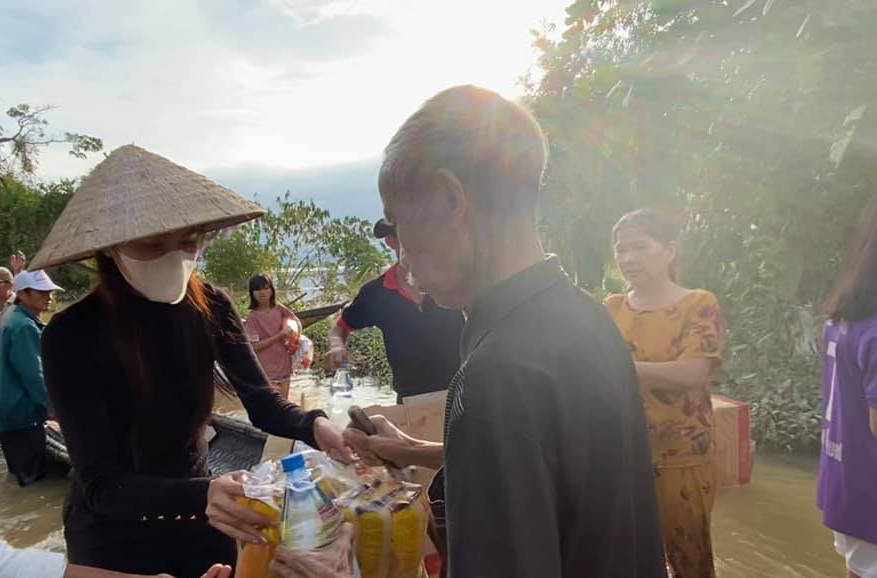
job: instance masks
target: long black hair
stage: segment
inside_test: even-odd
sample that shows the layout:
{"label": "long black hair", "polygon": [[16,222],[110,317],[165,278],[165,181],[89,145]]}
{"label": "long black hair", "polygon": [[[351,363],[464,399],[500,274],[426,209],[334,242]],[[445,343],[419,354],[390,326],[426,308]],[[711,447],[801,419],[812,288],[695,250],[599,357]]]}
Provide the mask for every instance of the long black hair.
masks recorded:
{"label": "long black hair", "polygon": [[264,273],[260,273],[252,276],[249,280],[248,287],[250,300],[249,305],[249,310],[256,310],[259,305],[254,296],[254,292],[262,289],[270,288],[271,292],[270,301],[270,305],[272,308],[276,306],[276,291],[270,276]]}
{"label": "long black hair", "polygon": [[877,197],[873,197],[861,214],[856,233],[848,246],[846,255],[833,288],[823,306],[823,310],[834,321],[854,321],[866,319],[877,314]]}
{"label": "long black hair", "polygon": [[[135,293],[122,275],[113,259],[105,254],[97,254],[99,283],[95,291],[106,311],[104,323],[110,333],[114,356],[126,376],[134,399],[131,444],[135,464],[159,463],[163,456],[154,455],[159,439],[173,443],[184,435],[189,448],[195,448],[201,441],[204,427],[212,410],[216,386],[228,393],[234,392],[224,374],[217,370],[218,355],[217,340],[223,338],[210,306],[209,292],[196,274],[191,275],[184,300],[172,308],[170,314],[157,319],[144,312],[144,300]],[[182,430],[172,428],[165,418],[168,407],[180,408],[179,414],[187,417]],[[168,376],[167,371],[182,371],[183,375]],[[169,387],[169,382],[183,386]]]}

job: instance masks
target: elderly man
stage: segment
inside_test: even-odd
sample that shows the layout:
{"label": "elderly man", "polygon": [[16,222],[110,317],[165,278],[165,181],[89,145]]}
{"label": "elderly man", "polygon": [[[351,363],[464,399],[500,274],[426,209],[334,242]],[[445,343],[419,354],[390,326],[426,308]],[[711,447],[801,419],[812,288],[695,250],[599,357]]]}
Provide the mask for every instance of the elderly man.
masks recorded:
{"label": "elderly man", "polygon": [[[397,464],[445,468],[444,482],[433,488],[433,497],[444,491],[450,578],[554,578],[595,577],[655,578],[666,576],[648,439],[636,374],[627,346],[601,304],[574,286],[555,257],[544,255],[536,224],[536,211],[547,149],[539,125],[526,110],[488,90],[464,85],[438,93],[404,123],[388,145],[378,181],[386,217],[394,225],[403,255],[418,286],[445,307],[462,309],[468,316],[461,340],[462,365],[449,388],[443,445],[412,439],[381,418],[372,419],[380,432],[372,437],[348,429],[344,438],[364,456],[376,454]],[[282,550],[274,570],[280,576],[336,576],[338,570],[290,564]]]}
{"label": "elderly man", "polygon": [[52,292],[63,289],[55,284],[43,271],[21,272],[14,278],[15,307],[0,325],[0,445],[5,456],[9,472],[15,476],[20,486],[26,486],[44,477],[46,472],[44,423],[50,412],[50,404],[44,380],[40,351],[40,342],[43,324],[39,317],[50,308],[52,301]]}

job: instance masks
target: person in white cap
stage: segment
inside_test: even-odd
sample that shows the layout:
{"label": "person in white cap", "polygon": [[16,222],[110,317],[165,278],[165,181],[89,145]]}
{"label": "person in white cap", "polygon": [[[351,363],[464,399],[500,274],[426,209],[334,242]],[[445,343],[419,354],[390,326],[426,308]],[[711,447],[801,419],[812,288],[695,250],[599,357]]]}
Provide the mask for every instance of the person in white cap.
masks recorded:
{"label": "person in white cap", "polygon": [[42,348],[47,387],[65,440],[75,475],[64,516],[67,553],[71,563],[145,575],[165,573],[180,577],[198,576],[213,563],[235,564],[237,549],[233,538],[261,543],[259,528],[272,522],[236,501],[243,493],[241,471],[212,478],[205,435],[217,386],[239,396],[253,425],[271,434],[296,439],[323,450],[345,452],[341,431],[320,410],[306,411],[282,398],[270,386],[229,297],[207,284],[194,272],[209,233],[262,216],[264,209],[186,168],[131,144],[114,150],[84,179],[31,263],[35,269],[94,257],[98,271],[98,284],[92,293],[53,316],[43,335]]}
{"label": "person in white cap", "polygon": [[50,404],[44,380],[40,352],[40,340],[44,326],[39,317],[50,308],[52,301],[52,292],[63,289],[53,283],[46,273],[41,271],[21,272],[14,278],[15,308],[4,318],[0,332],[0,442],[10,474],[15,476],[20,486],[26,486],[46,476],[45,446],[46,442],[44,424],[50,413]]}

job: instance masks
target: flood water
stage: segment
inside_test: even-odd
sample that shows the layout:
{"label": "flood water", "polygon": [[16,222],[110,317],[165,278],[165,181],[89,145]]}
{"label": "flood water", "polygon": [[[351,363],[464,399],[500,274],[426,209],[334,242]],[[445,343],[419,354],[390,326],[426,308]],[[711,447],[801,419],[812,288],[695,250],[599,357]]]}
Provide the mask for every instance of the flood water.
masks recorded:
{"label": "flood water", "polygon": [[[721,490],[719,494],[713,519],[713,533],[719,578],[819,578],[840,577],[844,575],[843,563],[834,551],[830,533],[822,526],[819,513],[814,506],[814,490],[817,461],[813,458],[776,456],[759,454],[756,459],[752,483],[746,487]],[[6,471],[0,454],[0,537],[19,547],[34,545],[63,552],[63,539],[61,531],[61,509],[69,483],[67,479],[57,476],[21,490]],[[364,386],[355,388],[355,402],[361,405],[396,403],[393,391]],[[327,387],[304,386],[293,389],[290,398],[297,401],[303,391],[310,396],[328,397]],[[234,401],[219,400],[217,410],[231,413],[241,408]]]}

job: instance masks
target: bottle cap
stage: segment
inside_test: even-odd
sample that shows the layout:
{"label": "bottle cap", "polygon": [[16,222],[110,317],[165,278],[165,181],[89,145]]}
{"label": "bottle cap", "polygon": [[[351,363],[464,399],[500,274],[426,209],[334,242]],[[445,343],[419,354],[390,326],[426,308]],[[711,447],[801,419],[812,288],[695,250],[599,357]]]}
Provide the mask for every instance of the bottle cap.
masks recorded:
{"label": "bottle cap", "polygon": [[303,469],[305,466],[305,460],[303,454],[297,453],[285,457],[281,459],[281,464],[283,471],[287,473],[299,469]]}

